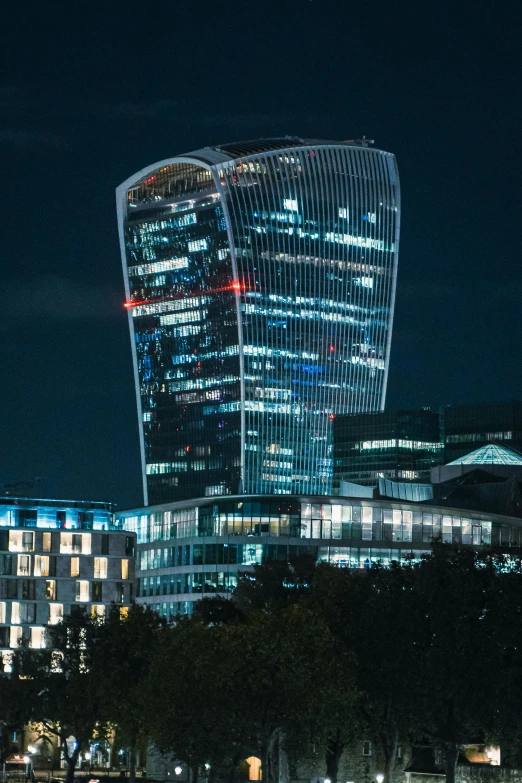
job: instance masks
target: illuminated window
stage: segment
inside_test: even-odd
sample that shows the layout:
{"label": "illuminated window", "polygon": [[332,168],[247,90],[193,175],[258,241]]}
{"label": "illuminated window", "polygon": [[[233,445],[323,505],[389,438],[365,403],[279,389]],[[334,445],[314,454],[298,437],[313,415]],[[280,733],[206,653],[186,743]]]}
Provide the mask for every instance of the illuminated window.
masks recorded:
{"label": "illuminated window", "polygon": [[128,617],[128,613],[129,611],[128,607],[120,607],[119,613],[120,615],[120,619],[125,619]]}
{"label": "illuminated window", "polygon": [[56,600],[57,596],[57,585],[56,580],[46,580],[45,584],[46,590],[46,599],[51,600]]}
{"label": "illuminated window", "polygon": [[107,579],[107,558],[103,557],[94,557],[94,579]]}
{"label": "illuminated window", "polygon": [[125,580],[129,579],[129,561],[126,559],[122,559],[121,562],[121,578]]}
{"label": "illuminated window", "polygon": [[11,530],[9,533],[9,550],[16,552],[31,552],[34,548],[34,536],[33,532],[16,530]]}
{"label": "illuminated window", "polygon": [[17,570],[17,575],[29,575],[31,568],[31,555],[18,555]]}
{"label": "illuminated window", "polygon": [[30,632],[30,647],[34,649],[42,649],[46,647],[45,640],[45,629],[42,627],[31,627]]}
{"label": "illuminated window", "polygon": [[70,563],[70,575],[71,577],[75,577],[79,576],[80,570],[80,561],[79,557],[72,557]]}
{"label": "illuminated window", "polygon": [[49,556],[35,555],[34,571],[34,575],[44,577],[49,576]]}
{"label": "illuminated window", "polygon": [[86,580],[76,580],[75,600],[81,602],[89,602],[89,582]]}
{"label": "illuminated window", "polygon": [[20,603],[18,602],[12,602],[11,607],[11,623],[14,624],[19,624],[20,622]]}
{"label": "illuminated window", "polygon": [[19,647],[19,643],[21,639],[22,635],[22,627],[11,626],[10,631],[10,647],[14,649]]}
{"label": "illuminated window", "polygon": [[101,619],[105,618],[105,606],[103,605],[92,605],[91,609],[91,613],[92,617],[97,617]]}
{"label": "illuminated window", "polygon": [[42,542],[42,550],[45,552],[51,552],[51,533],[49,532],[45,532],[43,533]]}
{"label": "illuminated window", "polygon": [[60,552],[63,554],[90,554],[91,550],[91,535],[87,533],[78,533],[64,532],[60,534]]}
{"label": "illuminated window", "polygon": [[50,603],[49,606],[49,625],[54,625],[62,621],[63,617],[63,604],[55,603]]}
{"label": "illuminated window", "polygon": [[260,758],[253,756],[248,758],[247,757],[246,762],[248,766],[248,781],[262,781],[262,763]]}
{"label": "illuminated window", "polygon": [[291,199],[284,199],[283,202],[284,209],[297,212],[298,210],[298,204],[297,200]]}
{"label": "illuminated window", "polygon": [[189,252],[195,252],[208,249],[208,240],[204,239],[195,240],[189,241],[187,246]]}
{"label": "illuminated window", "polygon": [[6,603],[2,601],[1,603],[0,601],[0,624],[5,624],[6,622]]}

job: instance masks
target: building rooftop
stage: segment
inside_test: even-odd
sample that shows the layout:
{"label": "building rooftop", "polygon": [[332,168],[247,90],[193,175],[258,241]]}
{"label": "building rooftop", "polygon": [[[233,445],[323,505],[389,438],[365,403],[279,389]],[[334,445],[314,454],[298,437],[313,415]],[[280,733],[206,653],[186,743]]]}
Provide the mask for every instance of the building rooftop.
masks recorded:
{"label": "building rooftop", "polygon": [[484,465],[522,465],[522,455],[503,446],[491,443],[477,449],[472,452],[457,459],[447,464],[450,465],[459,465],[463,464]]}

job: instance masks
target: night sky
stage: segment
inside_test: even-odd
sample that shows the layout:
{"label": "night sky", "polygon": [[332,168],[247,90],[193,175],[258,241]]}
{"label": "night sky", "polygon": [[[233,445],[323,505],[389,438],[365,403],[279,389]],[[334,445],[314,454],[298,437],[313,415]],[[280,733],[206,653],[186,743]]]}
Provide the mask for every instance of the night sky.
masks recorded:
{"label": "night sky", "polygon": [[402,187],[402,220],[398,283],[387,407],[405,407],[505,400],[522,397],[521,322],[521,177],[520,4],[501,2],[357,2],[323,0],[118,2],[20,2],[3,16],[3,77],[0,102],[2,308],[0,312],[1,400],[0,483],[39,479],[39,496],[114,500],[122,508],[142,503],[135,399],[116,222],[114,188],[146,164],[203,146],[263,136],[290,135],[338,140],[368,137],[397,156]]}

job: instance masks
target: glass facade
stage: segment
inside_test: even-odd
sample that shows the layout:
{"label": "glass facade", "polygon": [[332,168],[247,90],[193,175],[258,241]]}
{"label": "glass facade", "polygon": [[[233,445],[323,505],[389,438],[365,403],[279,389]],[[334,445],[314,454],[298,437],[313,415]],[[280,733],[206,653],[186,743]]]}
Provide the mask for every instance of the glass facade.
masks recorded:
{"label": "glass facade", "polygon": [[342,481],[372,486],[377,484],[380,476],[390,479],[407,480],[429,479],[431,467],[442,464],[444,457],[444,449],[439,414],[428,409],[387,411],[336,417],[334,423],[334,488],[339,488]]}
{"label": "glass facade", "polygon": [[400,197],[395,159],[391,154],[352,142],[334,143],[284,139],[209,148],[147,168],[118,188],[119,227],[139,405],[145,497],[147,502],[242,493],[329,494],[332,483],[332,422],[337,414],[382,408],[385,394],[397,269]]}
{"label": "glass facade", "polygon": [[46,499],[3,497],[0,501],[0,527],[15,527],[57,529],[75,529],[114,530],[118,529],[114,516],[114,505],[110,503],[91,501],[78,501]]}
{"label": "glass facade", "polygon": [[493,443],[500,444],[522,454],[522,401],[510,401],[483,405],[471,405],[453,406],[445,408],[443,412],[443,431],[445,447],[445,464],[450,463],[464,456],[480,447]]}
{"label": "glass facade", "polygon": [[118,513],[117,518],[126,530],[137,534],[137,601],[149,604],[167,616],[190,612],[194,601],[203,594],[228,593],[236,587],[238,574],[254,565],[276,559],[289,560],[299,555],[312,554],[320,561],[353,568],[368,568],[378,562],[388,566],[394,559],[417,558],[429,550],[432,539],[441,537],[444,542],[500,547],[507,552],[522,547],[522,519],[415,503],[350,498],[245,496],[220,500],[170,504]]}

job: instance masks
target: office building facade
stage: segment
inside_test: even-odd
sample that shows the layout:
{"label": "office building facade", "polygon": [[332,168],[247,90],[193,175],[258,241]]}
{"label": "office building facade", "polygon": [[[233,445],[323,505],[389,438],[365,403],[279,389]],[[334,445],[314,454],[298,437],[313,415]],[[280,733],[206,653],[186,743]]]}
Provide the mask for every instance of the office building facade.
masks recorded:
{"label": "office building facade", "polygon": [[376,485],[380,477],[395,480],[429,480],[431,467],[442,464],[444,457],[444,446],[441,435],[440,414],[428,409],[413,410],[386,411],[335,417],[334,426],[334,488],[339,489],[341,482],[351,482],[368,486]]}
{"label": "office building facade", "polygon": [[38,649],[46,646],[46,627],[60,622],[78,604],[94,615],[103,617],[111,603],[118,604],[124,612],[134,599],[135,559],[135,535],[125,531],[115,522],[112,504],[86,501],[65,501],[6,497],[0,499],[0,661],[5,671],[10,671],[12,654],[23,638],[31,648]]}
{"label": "office building facade", "polygon": [[418,481],[429,480],[431,468],[449,464],[484,446],[496,446],[522,453],[522,401],[510,401],[498,403],[456,406],[446,406],[439,412],[428,408],[405,410],[370,412],[336,417],[333,424],[334,442],[334,490],[339,490],[343,481],[369,486],[376,485],[381,477],[386,479]]}
{"label": "office building facade", "polygon": [[513,401],[476,405],[469,405],[449,406],[444,409],[442,422],[444,446],[444,462],[449,463],[459,459],[473,450],[494,443],[522,453],[522,401]]}
{"label": "office building facade", "polygon": [[354,142],[338,143],[287,138],[232,144],[200,150],[149,166],[124,182],[117,190],[118,218],[138,402],[145,504],[197,497],[238,494],[330,493],[332,482],[332,422],[337,414],[383,408],[386,388],[397,271],[400,207],[399,181],[394,155]]}
{"label": "office building facade", "polygon": [[286,561],[303,554],[313,555],[320,562],[328,562],[339,566],[364,569],[378,562],[388,567],[392,561],[429,554],[432,540],[440,536],[444,541],[479,546],[499,546],[508,551],[522,546],[522,518],[439,504],[435,501],[407,502],[384,498],[372,499],[315,496],[243,496],[219,499],[203,498],[119,512],[116,516],[125,529],[137,535],[137,602],[148,605],[167,618],[192,613],[194,602],[206,596],[231,593],[236,586],[239,573],[250,570],[255,565],[278,559]]}

